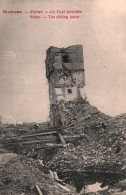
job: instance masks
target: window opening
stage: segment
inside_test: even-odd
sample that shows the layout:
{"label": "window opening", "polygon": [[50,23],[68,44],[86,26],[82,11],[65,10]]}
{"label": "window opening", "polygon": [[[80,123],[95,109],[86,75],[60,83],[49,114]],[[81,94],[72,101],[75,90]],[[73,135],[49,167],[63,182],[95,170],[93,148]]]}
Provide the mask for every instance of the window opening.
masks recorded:
{"label": "window opening", "polygon": [[68,93],[68,94],[72,94],[72,89],[67,89]]}
{"label": "window opening", "polygon": [[67,55],[63,55],[63,61],[64,63],[68,63],[69,61],[69,56]]}

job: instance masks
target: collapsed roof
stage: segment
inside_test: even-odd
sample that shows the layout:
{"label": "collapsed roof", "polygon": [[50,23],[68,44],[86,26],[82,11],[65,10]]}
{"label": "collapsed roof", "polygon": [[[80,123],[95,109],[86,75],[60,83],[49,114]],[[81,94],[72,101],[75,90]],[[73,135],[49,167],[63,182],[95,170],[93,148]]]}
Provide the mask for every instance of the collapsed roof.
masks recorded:
{"label": "collapsed roof", "polygon": [[83,49],[82,45],[74,45],[66,48],[62,48],[52,47],[54,46],[49,47],[47,51],[46,52],[46,61],[45,59],[46,65],[46,74],[47,78],[49,77],[51,73],[55,70],[66,70],[66,69],[71,71],[84,70],[83,53]]}

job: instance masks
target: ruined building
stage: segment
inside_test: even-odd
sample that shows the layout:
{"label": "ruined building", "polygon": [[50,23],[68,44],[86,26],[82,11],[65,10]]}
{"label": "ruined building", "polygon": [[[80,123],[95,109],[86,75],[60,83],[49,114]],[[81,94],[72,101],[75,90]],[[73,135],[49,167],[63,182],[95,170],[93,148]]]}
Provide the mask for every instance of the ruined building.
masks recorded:
{"label": "ruined building", "polygon": [[77,101],[81,98],[81,89],[84,88],[85,83],[84,74],[84,73],[83,50],[82,45],[76,45],[66,48],[58,48],[51,46],[46,52],[46,76],[48,80],[49,86],[50,109],[50,118],[51,126],[67,125],[68,121],[68,117],[70,121],[71,119],[71,115],[74,119],[74,117],[71,109],[71,112],[70,109],[73,105],[73,103]]}

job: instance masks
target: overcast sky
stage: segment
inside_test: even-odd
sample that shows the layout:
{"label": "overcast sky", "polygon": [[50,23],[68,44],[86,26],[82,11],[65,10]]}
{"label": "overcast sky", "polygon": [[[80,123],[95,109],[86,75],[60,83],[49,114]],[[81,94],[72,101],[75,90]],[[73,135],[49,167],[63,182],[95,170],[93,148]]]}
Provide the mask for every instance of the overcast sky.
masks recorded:
{"label": "overcast sky", "polygon": [[[77,44],[82,44],[84,51],[84,59],[86,87],[85,88],[90,103],[105,113],[113,116],[122,113],[126,112],[126,0],[60,0],[5,0],[0,2],[0,85],[0,113],[1,113],[7,116],[11,116],[17,121],[21,122],[25,121],[30,122],[42,122],[48,120],[49,111],[48,83],[45,74],[45,66],[46,50],[51,46],[62,47],[66,47]],[[2,10],[14,11],[19,10],[25,11],[36,10],[48,11],[57,9],[64,10],[82,10],[81,19],[51,19],[30,19],[29,14],[3,14]]]}

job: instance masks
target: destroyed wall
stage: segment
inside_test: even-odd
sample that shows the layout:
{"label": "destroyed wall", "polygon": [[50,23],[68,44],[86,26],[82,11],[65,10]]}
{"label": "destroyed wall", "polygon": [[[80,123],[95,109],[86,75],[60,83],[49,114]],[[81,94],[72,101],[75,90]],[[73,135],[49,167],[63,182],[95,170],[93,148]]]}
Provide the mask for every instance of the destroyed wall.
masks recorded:
{"label": "destroyed wall", "polygon": [[[80,89],[84,88],[85,82],[84,75],[83,54],[83,49],[81,45],[74,45],[76,46],[71,46],[67,48],[61,48],[51,47],[47,50],[46,65],[46,74],[49,84],[49,88],[50,108],[50,115],[51,125],[53,126],[57,126],[60,124],[66,124],[68,120],[67,117],[68,112],[70,117],[74,118],[73,117],[72,109],[70,114],[69,109],[65,108],[66,104],[63,105],[63,103],[72,101],[73,102],[79,100],[81,97]],[[68,110],[66,112],[66,117],[64,114],[64,110]],[[61,119],[64,118],[63,120]]]}

